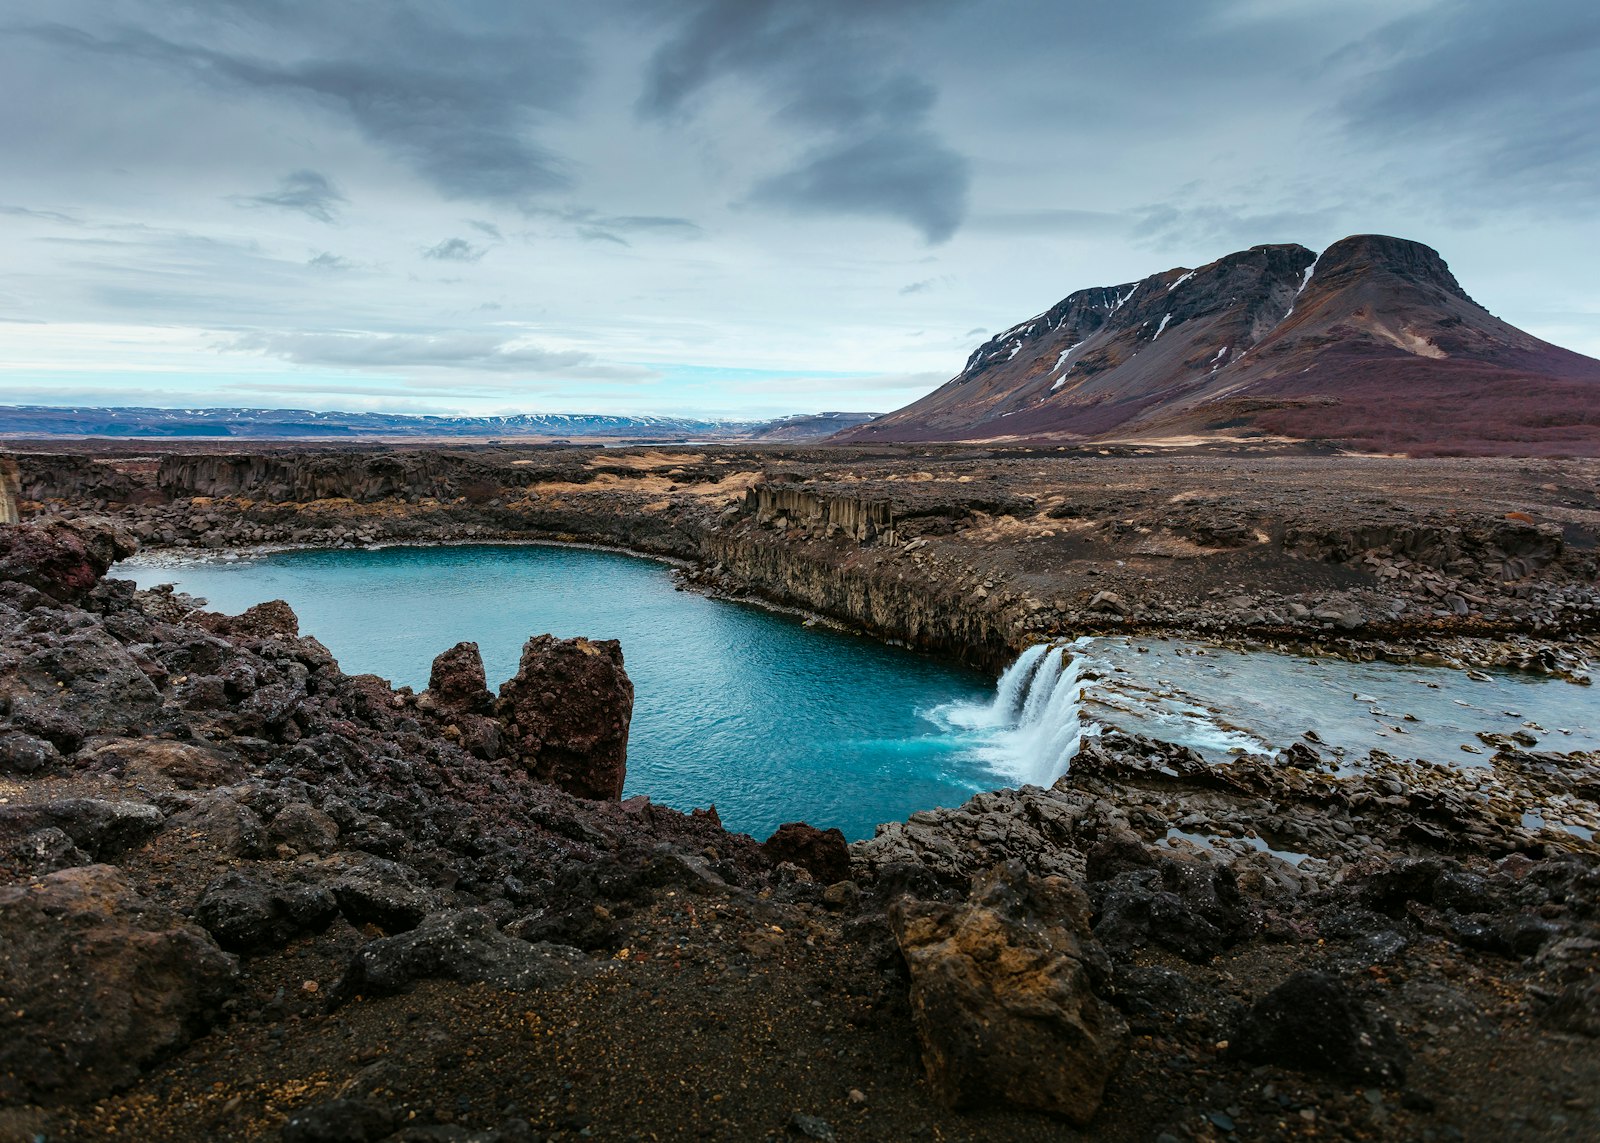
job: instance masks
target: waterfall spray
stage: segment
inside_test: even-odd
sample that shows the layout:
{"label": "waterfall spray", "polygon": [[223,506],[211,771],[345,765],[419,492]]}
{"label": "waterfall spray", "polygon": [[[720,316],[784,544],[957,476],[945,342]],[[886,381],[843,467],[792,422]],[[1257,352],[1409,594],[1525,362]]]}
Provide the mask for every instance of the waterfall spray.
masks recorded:
{"label": "waterfall spray", "polygon": [[1083,652],[1089,640],[1081,639],[1066,645],[1037,644],[1025,650],[998,680],[994,700],[987,706],[959,705],[940,712],[951,725],[980,733],[983,739],[974,752],[987,766],[1017,783],[1049,786],[1065,772],[1085,734],[1093,734],[1096,728],[1085,725],[1080,715],[1085,685]]}

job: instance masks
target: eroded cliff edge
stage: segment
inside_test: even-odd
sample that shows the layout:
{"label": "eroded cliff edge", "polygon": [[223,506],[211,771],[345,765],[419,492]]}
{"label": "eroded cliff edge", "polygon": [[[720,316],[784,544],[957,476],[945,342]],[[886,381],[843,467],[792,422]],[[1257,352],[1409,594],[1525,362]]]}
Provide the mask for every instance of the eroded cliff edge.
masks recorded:
{"label": "eroded cliff edge", "polygon": [[1033,638],[1109,631],[1163,631],[1374,647],[1514,638],[1515,646],[1479,647],[1486,660],[1536,663],[1599,631],[1600,461],[1406,460],[1350,456],[1107,455],[1062,449],[613,450],[536,448],[199,451],[150,456],[109,445],[97,453],[43,452],[20,454],[22,507],[28,512],[113,511],[148,546],[201,550],[262,544],[334,544],[542,538],[613,545],[683,561],[696,585],[815,612],[883,637],[997,667]]}

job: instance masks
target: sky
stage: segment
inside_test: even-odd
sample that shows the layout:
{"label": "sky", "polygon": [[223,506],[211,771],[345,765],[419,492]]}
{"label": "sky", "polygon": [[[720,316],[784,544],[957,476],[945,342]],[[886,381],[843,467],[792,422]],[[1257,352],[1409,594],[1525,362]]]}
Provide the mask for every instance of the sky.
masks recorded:
{"label": "sky", "polygon": [[1298,242],[1318,249],[1352,232],[1390,233],[1434,245],[1477,301],[1518,327],[1600,357],[1600,6],[1584,0],[587,0],[0,0],[0,403],[275,407],[425,413],[601,412],[760,417],[807,411],[896,409],[953,376],[979,342],[1081,288],[1122,283],[1261,243]]}

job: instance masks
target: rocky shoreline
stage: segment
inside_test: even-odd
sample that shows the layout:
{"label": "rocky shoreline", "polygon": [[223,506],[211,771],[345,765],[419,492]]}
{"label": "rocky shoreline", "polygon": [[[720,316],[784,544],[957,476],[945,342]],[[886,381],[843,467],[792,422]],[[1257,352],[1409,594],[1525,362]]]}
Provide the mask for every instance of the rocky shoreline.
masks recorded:
{"label": "rocky shoreline", "polygon": [[[711,807],[686,814],[618,795],[630,700],[621,647],[530,639],[517,675],[494,692],[470,644],[441,655],[422,694],[343,672],[280,603],[230,618],[102,576],[135,543],[206,553],[244,545],[548,538],[616,545],[682,560],[696,584],[817,611],[884,637],[996,664],[1029,639],[1080,630],[1182,632],[1582,675],[1594,648],[1594,472],[1582,462],[1444,467],[1384,498],[1411,518],[1380,529],[1328,488],[1318,528],[1305,503],[1308,461],[1189,459],[1148,479],[1164,487],[1235,472],[1227,511],[1116,490],[1151,461],[1112,459],[1039,497],[1033,457],[890,457],[847,490],[821,470],[842,460],[805,453],[499,453],[229,458],[21,457],[21,523],[0,536],[0,1139],[515,1140],[557,1138],[1051,1139],[1581,1138],[1600,1132],[1600,851],[1590,840],[1523,821],[1528,798],[1600,799],[1600,757],[1499,746],[1488,782],[1400,758],[1358,774],[1338,774],[1312,745],[1213,767],[1184,749],[1116,734],[1091,742],[1054,787],[999,791],[890,825],[858,844],[796,824],[763,843],[724,831]],[[1467,477],[1497,491],[1442,533],[1434,525]]]}

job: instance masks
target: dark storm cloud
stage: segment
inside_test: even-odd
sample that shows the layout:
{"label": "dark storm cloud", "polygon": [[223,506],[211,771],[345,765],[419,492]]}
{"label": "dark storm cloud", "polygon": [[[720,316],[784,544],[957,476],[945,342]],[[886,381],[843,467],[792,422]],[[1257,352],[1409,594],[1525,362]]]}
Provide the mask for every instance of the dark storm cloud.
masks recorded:
{"label": "dark storm cloud", "polygon": [[637,109],[646,117],[668,119],[690,113],[694,100],[719,79],[737,76],[765,89],[777,120],[816,140],[793,169],[760,180],[750,196],[754,202],[810,213],[897,217],[917,228],[929,242],[943,242],[959,227],[966,210],[971,164],[927,125],[937,92],[928,82],[890,64],[896,22],[927,19],[943,4],[908,0],[818,0],[803,5],[776,0],[701,0],[652,58]]}
{"label": "dark storm cloud", "polygon": [[474,246],[465,239],[455,237],[442,241],[422,253],[424,258],[443,261],[476,262],[484,256],[486,249]]}
{"label": "dark storm cloud", "polygon": [[68,51],[142,62],[158,70],[234,92],[299,99],[341,117],[423,175],[447,196],[523,205],[538,194],[567,186],[570,175],[561,159],[531,136],[541,118],[568,108],[587,71],[580,46],[521,5],[502,0],[442,7],[374,0],[339,5],[281,0],[267,4],[221,4],[177,15],[160,5],[147,6],[139,23],[92,30],[61,22],[13,30]]}
{"label": "dark storm cloud", "polygon": [[1428,149],[1446,143],[1451,174],[1469,176],[1470,185],[1445,189],[1475,197],[1530,192],[1545,204],[1588,208],[1600,199],[1600,12],[1592,0],[1527,0],[1514,6],[1448,1],[1394,23],[1338,56],[1364,73],[1342,108],[1354,134]]}
{"label": "dark storm cloud", "polygon": [[327,176],[312,170],[299,170],[286,175],[276,190],[257,195],[234,196],[233,201],[245,207],[268,207],[299,212],[315,220],[330,224],[336,221],[340,208],[347,200]]}

